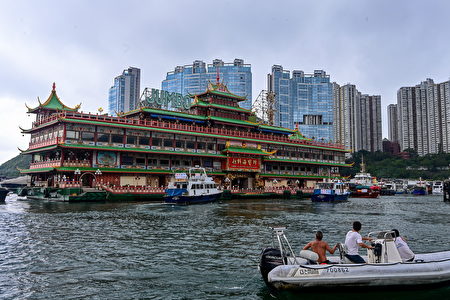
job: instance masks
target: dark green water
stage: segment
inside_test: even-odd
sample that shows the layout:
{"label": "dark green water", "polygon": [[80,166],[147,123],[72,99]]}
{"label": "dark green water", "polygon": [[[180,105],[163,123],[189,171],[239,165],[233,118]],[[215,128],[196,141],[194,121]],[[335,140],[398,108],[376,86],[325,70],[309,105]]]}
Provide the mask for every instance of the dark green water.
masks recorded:
{"label": "dark green water", "polygon": [[[396,228],[407,237],[411,248],[416,252],[450,250],[450,203],[442,202],[442,196],[386,196],[379,199],[351,199],[343,204],[313,203],[309,200],[236,200],[210,204],[179,207],[152,203],[112,203],[82,204],[24,201],[8,198],[5,204],[0,205],[0,299],[274,299],[269,293],[257,270],[258,257],[262,248],[271,244],[270,226],[288,226],[287,234],[293,246],[298,249],[312,239],[315,230],[321,229],[330,245],[343,240],[354,219],[363,223],[362,233],[379,230]],[[450,286],[438,289],[411,291],[376,291],[364,292],[289,294],[278,295],[277,299],[450,299]]]}

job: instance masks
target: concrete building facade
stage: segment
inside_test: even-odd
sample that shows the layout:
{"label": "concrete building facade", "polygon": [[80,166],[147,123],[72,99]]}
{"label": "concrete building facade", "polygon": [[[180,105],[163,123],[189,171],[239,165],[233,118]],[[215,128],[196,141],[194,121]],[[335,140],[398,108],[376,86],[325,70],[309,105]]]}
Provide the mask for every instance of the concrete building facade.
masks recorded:
{"label": "concrete building facade", "polygon": [[449,123],[450,117],[449,89],[450,85],[449,81],[437,84],[432,79],[428,79],[413,87],[404,87],[400,88],[397,94],[397,114],[398,138],[401,150],[412,148],[421,156],[432,153],[450,152],[449,137],[450,127]]}

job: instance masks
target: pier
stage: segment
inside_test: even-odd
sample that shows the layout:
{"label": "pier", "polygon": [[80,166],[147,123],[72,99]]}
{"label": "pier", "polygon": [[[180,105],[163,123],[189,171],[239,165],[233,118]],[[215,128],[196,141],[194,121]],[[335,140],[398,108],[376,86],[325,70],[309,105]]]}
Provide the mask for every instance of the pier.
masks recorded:
{"label": "pier", "polygon": [[444,183],[443,192],[443,196],[444,202],[450,202],[450,180],[445,180]]}

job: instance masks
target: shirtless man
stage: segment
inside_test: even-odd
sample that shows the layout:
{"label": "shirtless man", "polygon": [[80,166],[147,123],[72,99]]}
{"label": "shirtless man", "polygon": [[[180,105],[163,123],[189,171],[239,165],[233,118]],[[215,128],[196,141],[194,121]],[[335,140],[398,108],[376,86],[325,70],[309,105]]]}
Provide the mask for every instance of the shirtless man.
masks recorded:
{"label": "shirtless man", "polygon": [[326,251],[333,255],[338,245],[337,244],[331,249],[327,242],[323,241],[322,242],[323,234],[321,231],[317,231],[316,234],[316,240],[310,242],[302,249],[307,251],[310,247],[313,252],[317,253],[319,257],[318,262],[319,263],[323,263],[330,264],[330,262],[326,257]]}

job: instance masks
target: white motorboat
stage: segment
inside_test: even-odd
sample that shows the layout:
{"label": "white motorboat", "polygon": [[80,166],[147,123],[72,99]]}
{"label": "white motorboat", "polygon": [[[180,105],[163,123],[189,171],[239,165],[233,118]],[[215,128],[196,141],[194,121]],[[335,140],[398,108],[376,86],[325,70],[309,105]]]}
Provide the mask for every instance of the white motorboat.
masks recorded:
{"label": "white motorboat", "polygon": [[184,173],[176,173],[166,189],[164,199],[166,203],[179,204],[191,204],[212,202],[218,200],[223,192],[211,177],[207,176],[205,168],[197,167],[190,168],[188,174]]}
{"label": "white motorboat", "polygon": [[368,250],[368,255],[363,257],[367,263],[361,264],[351,263],[345,256],[345,249],[339,246],[340,256],[327,256],[331,264],[318,264],[314,262],[318,255],[310,251],[301,251],[297,257],[291,247],[284,233],[284,228],[273,228],[278,240],[279,248],[268,248],[263,250],[259,267],[262,275],[269,288],[276,290],[332,289],[365,287],[363,288],[396,287],[413,287],[443,285],[450,285],[450,251],[416,254],[412,262],[403,262],[395,245],[394,235],[392,231],[373,232],[368,235],[374,238],[374,250]]}
{"label": "white motorboat", "polygon": [[443,182],[441,181],[434,181],[432,185],[432,194],[435,195],[443,195]]}

